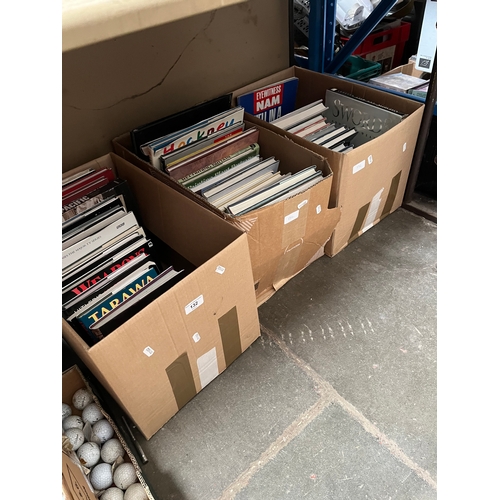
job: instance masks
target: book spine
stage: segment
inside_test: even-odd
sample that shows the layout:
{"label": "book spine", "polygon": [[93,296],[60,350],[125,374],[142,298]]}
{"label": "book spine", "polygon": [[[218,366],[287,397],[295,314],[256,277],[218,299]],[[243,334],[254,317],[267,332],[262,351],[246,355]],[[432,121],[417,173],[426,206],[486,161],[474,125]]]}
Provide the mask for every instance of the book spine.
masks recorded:
{"label": "book spine", "polygon": [[129,212],[128,214],[114,222],[107,227],[96,233],[84,239],[65,249],[62,253],[62,266],[63,270],[101,246],[132,227],[137,225],[137,220],[133,212]]}
{"label": "book spine", "polygon": [[161,169],[160,156],[176,150],[184,146],[206,138],[214,133],[229,127],[243,120],[244,111],[243,108],[235,108],[235,112],[219,121],[209,121],[205,126],[190,131],[183,135],[162,141],[157,144],[153,144],[148,147],[148,153],[150,157],[153,168]]}
{"label": "book spine", "polygon": [[251,157],[258,156],[260,148],[259,144],[255,143],[247,147],[247,152],[243,154],[235,153],[235,157],[233,161],[229,160],[226,158],[212,164],[190,176],[187,177],[180,181],[184,186],[194,191],[196,187],[209,178],[213,178],[247,159]]}
{"label": "book spine", "polygon": [[125,287],[115,294],[95,306],[81,315],[76,318],[85,329],[90,332],[90,326],[96,321],[123,302],[153,280],[158,274],[156,268],[151,268],[139,278]]}
{"label": "book spine", "polygon": [[118,260],[105,267],[99,271],[95,272],[78,283],[77,283],[69,290],[62,295],[62,303],[64,304],[70,300],[84,292],[99,281],[105,278],[128,262],[143,254],[150,255],[149,250],[150,241],[145,244],[126,254]]}

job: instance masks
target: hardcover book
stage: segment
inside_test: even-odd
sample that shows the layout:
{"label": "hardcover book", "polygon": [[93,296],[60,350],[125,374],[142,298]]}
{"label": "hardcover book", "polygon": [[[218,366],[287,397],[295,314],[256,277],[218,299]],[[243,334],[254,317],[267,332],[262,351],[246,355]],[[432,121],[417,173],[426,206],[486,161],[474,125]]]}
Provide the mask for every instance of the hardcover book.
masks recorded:
{"label": "hardcover book", "polygon": [[147,255],[143,254],[128,262],[112,273],[108,275],[103,279],[97,281],[79,294],[62,304],[63,317],[71,319],[76,311],[89,304],[97,298],[100,297],[109,290],[114,289],[118,285],[121,289],[129,280],[129,276],[144,268],[147,261],[149,265],[153,264],[157,267],[155,263],[150,260]]}
{"label": "hardcover book", "polygon": [[122,217],[127,213],[122,206],[114,206],[105,212],[81,225],[74,227],[67,232],[63,234],[62,243],[62,249],[64,250],[91,235],[107,227],[114,222]]}
{"label": "hardcover book", "polygon": [[243,132],[244,130],[244,124],[237,124],[221,131],[215,132],[205,139],[196,142],[189,145],[184,146],[173,152],[160,156],[161,168],[162,171],[166,171],[166,168],[174,163],[192,156],[199,152],[204,151],[215,146],[219,143]]}
{"label": "hardcover book", "polygon": [[62,302],[63,304],[87,291],[87,290],[98,282],[103,280],[110,275],[125,265],[129,262],[143,254],[149,257],[156,262],[155,256],[151,255],[153,250],[153,244],[151,240],[145,240],[128,247],[123,251],[113,256],[105,262],[91,268],[84,274],[66,285],[62,291]]}
{"label": "hardcover book", "polygon": [[100,340],[109,334],[128,320],[157,298],[183,279],[186,274],[184,270],[176,271],[170,267],[158,275],[155,279],[148,283],[129,298],[119,304],[103,317],[91,325],[89,330],[96,338]]}
{"label": "hardcover book", "polygon": [[113,241],[127,230],[138,226],[136,218],[132,211],[108,226],[93,234],[81,240],[62,251],[62,269],[65,270],[78,262],[85,257],[100,249],[104,249],[105,247],[110,245]]}
{"label": "hardcover book", "polygon": [[284,130],[288,130],[314,117],[319,117],[327,109],[322,100],[318,100],[281,117],[272,121],[272,124]]}
{"label": "hardcover book", "polygon": [[406,115],[378,104],[373,103],[364,99],[353,96],[335,89],[327,89],[325,96],[325,103],[328,109],[325,113],[328,120],[334,122],[350,127],[354,127],[359,132],[353,141],[353,146],[358,146],[378,137],[385,132],[401,122]]}
{"label": "hardcover book", "polygon": [[62,206],[62,222],[66,221],[100,204],[110,198],[120,196],[127,211],[131,211],[136,212],[136,204],[128,183],[126,180],[116,179],[101,187]]}
{"label": "hardcover book", "polygon": [[151,164],[154,168],[161,169],[160,156],[175,151],[184,146],[206,138],[212,134],[236,124],[243,123],[244,111],[242,107],[236,107],[224,112],[202,121],[192,126],[158,139],[142,147],[142,151],[149,156]]}
{"label": "hardcover book", "polygon": [[276,184],[263,190],[257,192],[250,196],[232,204],[228,205],[227,210],[229,214],[236,215],[243,214],[267,204],[305,182],[318,175],[322,176],[321,171],[316,170],[316,166],[310,166],[288,177]]}
{"label": "hardcover book", "polygon": [[223,180],[205,189],[201,190],[201,195],[212,202],[220,197],[228,194],[235,189],[242,187],[264,172],[277,172],[279,164],[279,160],[277,160],[273,157],[261,161],[244,169],[236,174],[234,174]]}
{"label": "hardcover book", "polygon": [[83,177],[81,177],[70,183],[63,186],[62,189],[62,204],[63,206],[108,183],[115,179],[115,175],[112,170],[108,168],[104,168],[96,171],[93,171]]}
{"label": "hardcover book", "polygon": [[187,188],[195,192],[199,192],[203,189],[217,182],[222,179],[221,175],[226,176],[234,168],[240,167],[243,162],[245,166],[252,164],[259,159],[259,155],[260,147],[258,143],[254,143],[241,150],[206,167],[196,173],[191,177],[189,176],[180,182]]}
{"label": "hardcover book", "polygon": [[65,273],[63,271],[62,284],[63,289],[75,281],[85,276],[94,269],[104,264],[113,262],[114,256],[126,251],[131,247],[136,245],[143,244],[146,240],[146,236],[143,227],[139,227],[135,230],[127,233],[115,243],[102,251],[97,253],[89,259],[77,266],[72,270]]}
{"label": "hardcover book", "polygon": [[93,306],[79,315],[76,319],[80,322],[84,329],[89,330],[90,326],[98,320],[117,307],[121,303],[125,301],[148,284],[151,283],[158,274],[156,267],[152,267],[138,276],[133,276],[133,279],[121,289]]}
{"label": "hardcover book", "polygon": [[291,77],[268,86],[262,87],[251,92],[241,95],[236,98],[238,105],[243,107],[246,112],[268,122],[272,121],[295,110],[295,105],[299,80],[297,77]]}
{"label": "hardcover book", "polygon": [[141,151],[141,146],[159,138],[190,126],[201,121],[228,110],[231,108],[231,94],[226,94],[216,98],[196,105],[190,108],[143,125],[134,129],[130,133],[131,141],[133,149],[136,155],[147,161],[149,157]]}
{"label": "hardcover book", "polygon": [[173,179],[178,180],[182,179],[191,174],[198,172],[203,168],[216,162],[228,157],[234,153],[242,150],[246,147],[258,142],[259,132],[256,128],[251,128],[241,133],[214,145],[215,146],[191,156],[184,160],[179,160],[166,167],[166,171]]}

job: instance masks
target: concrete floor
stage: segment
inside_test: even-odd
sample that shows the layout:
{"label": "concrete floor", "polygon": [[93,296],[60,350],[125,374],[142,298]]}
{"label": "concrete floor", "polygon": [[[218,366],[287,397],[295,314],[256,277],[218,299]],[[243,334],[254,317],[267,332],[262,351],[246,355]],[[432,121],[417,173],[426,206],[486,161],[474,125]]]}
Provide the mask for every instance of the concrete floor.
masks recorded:
{"label": "concrete floor", "polygon": [[277,500],[281,499],[336,500],[433,500],[437,498],[436,336],[437,308],[437,225],[404,209],[398,209],[333,258],[323,257],[295,277],[259,308],[262,336],[225,371],[183,408],[149,441],[137,437],[150,461],[141,467],[157,500]]}

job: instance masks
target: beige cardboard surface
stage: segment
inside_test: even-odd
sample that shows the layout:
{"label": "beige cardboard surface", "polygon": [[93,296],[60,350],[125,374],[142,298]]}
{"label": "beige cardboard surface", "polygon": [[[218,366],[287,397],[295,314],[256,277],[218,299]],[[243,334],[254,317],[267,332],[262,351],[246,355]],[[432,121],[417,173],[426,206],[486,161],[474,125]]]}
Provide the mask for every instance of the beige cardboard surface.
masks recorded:
{"label": "beige cardboard surface", "polygon": [[111,154],[106,158],[98,160],[101,165],[111,161],[120,177],[129,181],[146,227],[151,223],[151,231],[197,266],[196,270],[94,346],[89,347],[64,319],[62,326],[63,336],[79,356],[135,423],[147,440],[157,431],[191,398],[224,369],[260,335],[260,331],[247,238],[245,233],[115,155]]}
{"label": "beige cardboard surface", "polygon": [[[288,0],[246,0],[240,3],[187,18],[97,43],[62,53],[62,158],[63,172],[78,166],[91,158],[95,158],[110,152],[110,140],[123,132],[221,95],[256,79],[289,66],[289,41]],[[206,0],[187,2],[176,0],[168,9],[177,12],[192,3],[199,9]],[[126,10],[130,2],[104,2],[117,3]]]}
{"label": "beige cardboard surface", "polygon": [[[62,476],[64,486],[71,496],[71,500],[83,499],[88,500],[98,499],[93,488],[86,479],[84,471],[79,464],[78,459],[75,455],[68,451],[62,450]],[[87,389],[93,394],[92,390],[79,368],[75,365],[62,372],[62,402],[67,404],[71,407],[73,415],[81,415],[82,411],[75,408],[72,403],[72,396],[79,389]],[[113,428],[116,437],[122,445],[126,453],[124,457],[124,460],[133,464],[139,481],[145,490],[149,500],[155,500],[142,474],[139,466],[128,446],[119,431],[115,423],[107,413],[103,409],[97,397],[94,395],[94,401],[100,409]]]}
{"label": "beige cardboard surface", "polygon": [[423,76],[421,75],[429,74],[415,68],[415,62],[410,60],[407,64],[401,65],[383,74],[394,74],[401,73],[417,77],[418,78],[422,78]]}
{"label": "beige cardboard surface", "polygon": [[330,167],[325,158],[309,149],[299,146],[288,139],[261,126],[251,123],[246,126],[256,126],[259,130],[259,142],[261,149],[261,154],[264,158],[273,156],[280,160],[279,171],[295,173],[309,165],[316,165],[326,177],[310,189],[287,200],[256,210],[244,215],[234,217],[222,212],[208,203],[205,199],[182,186],[163,173],[158,171],[131,152],[129,134],[125,134],[113,140],[113,147],[116,153],[138,167],[134,175],[143,176],[147,172],[194,202],[194,204],[210,211],[247,233],[257,300],[259,306],[288,281],[312,262],[324,254],[324,248],[340,218],[340,210],[334,205],[329,205],[333,179]]}
{"label": "beige cardboard surface", "polygon": [[399,111],[408,115],[401,123],[367,143],[345,154],[334,152],[305,140],[248,114],[244,115],[247,121],[264,126],[325,157],[328,161],[333,173],[333,180],[329,206],[338,206],[341,210],[340,220],[332,233],[332,237],[325,247],[325,253],[332,258],[351,241],[367,230],[401,205],[411,165],[423,111],[423,104],[348,80],[295,67],[291,67],[248,85],[233,92],[233,104],[237,96],[288,77],[295,76],[299,77],[299,83],[296,107],[300,107],[320,99],[324,100],[326,90],[330,88],[338,88],[354,95]]}

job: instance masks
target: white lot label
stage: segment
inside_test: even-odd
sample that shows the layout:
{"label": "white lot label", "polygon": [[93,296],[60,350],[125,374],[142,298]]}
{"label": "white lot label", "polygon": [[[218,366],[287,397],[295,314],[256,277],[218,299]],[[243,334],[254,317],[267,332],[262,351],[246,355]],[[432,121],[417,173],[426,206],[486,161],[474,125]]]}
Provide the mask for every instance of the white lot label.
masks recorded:
{"label": "white lot label", "polygon": [[320,213],[322,209],[321,210],[321,205],[318,205],[316,208],[316,213],[318,214]]}
{"label": "white lot label", "polygon": [[199,342],[199,341],[201,338],[198,332],[197,332],[192,336],[194,337],[192,337],[195,343]]}
{"label": "white lot label", "polygon": [[298,206],[298,209],[302,208],[302,207],[308,203],[308,200],[306,200],[302,201]]}
{"label": "white lot label", "polygon": [[143,353],[149,357],[153,355],[154,354],[154,350],[151,347],[147,346],[143,351]]}
{"label": "white lot label", "polygon": [[225,272],[225,268],[222,266],[218,265],[216,269],[216,273],[221,274],[221,275]]}
{"label": "white lot label", "polygon": [[371,164],[373,163],[373,159],[372,155],[369,155],[368,158],[368,163]]}
{"label": "white lot label", "polygon": [[197,363],[199,374],[201,386],[203,388],[219,375],[219,371],[218,367],[216,351],[215,347],[209,351],[201,356],[197,359]]}
{"label": "white lot label", "polygon": [[195,299],[185,307],[185,312],[187,316],[189,314],[203,304],[204,300],[202,295],[201,295]]}
{"label": "white lot label", "polygon": [[298,210],[294,212],[286,216],[285,215],[284,222],[285,225],[299,217],[299,212]]}
{"label": "white lot label", "polygon": [[353,174],[354,174],[363,169],[365,166],[366,161],[364,160],[363,160],[357,164],[353,166]]}
{"label": "white lot label", "polygon": [[403,152],[405,152],[407,147],[407,145],[406,141],[403,145]]}

